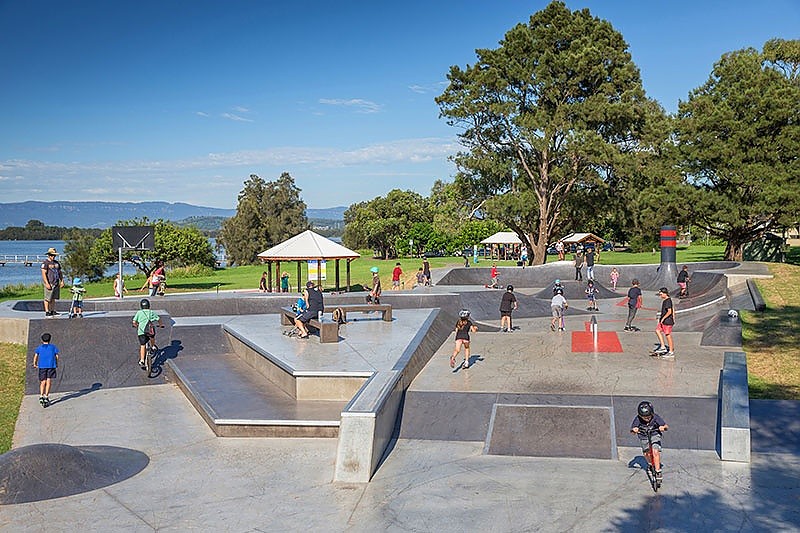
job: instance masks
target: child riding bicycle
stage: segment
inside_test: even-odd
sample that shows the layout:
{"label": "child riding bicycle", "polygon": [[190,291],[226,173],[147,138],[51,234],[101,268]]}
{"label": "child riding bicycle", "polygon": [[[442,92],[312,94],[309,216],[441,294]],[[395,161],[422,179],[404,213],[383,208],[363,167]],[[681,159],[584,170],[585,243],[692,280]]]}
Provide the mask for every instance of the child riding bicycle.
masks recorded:
{"label": "child riding bicycle", "polygon": [[[655,467],[656,475],[656,479],[660,482],[662,478],[661,463],[660,453],[662,448],[661,443],[662,432],[670,429],[662,417],[655,413],[652,404],[646,400],[639,403],[637,410],[637,415],[633,420],[631,426],[630,431],[638,436],[642,450],[647,461]],[[650,457],[650,443],[652,443],[652,457]],[[648,432],[650,436],[650,442],[648,442]]]}
{"label": "child riding bicycle", "polygon": [[140,301],[140,308],[133,318],[133,326],[137,328],[137,333],[140,346],[138,362],[139,367],[143,370],[147,369],[145,360],[147,345],[149,344],[153,350],[158,350],[155,341],[155,326],[163,328],[164,326],[159,315],[150,309],[150,302],[147,298]]}

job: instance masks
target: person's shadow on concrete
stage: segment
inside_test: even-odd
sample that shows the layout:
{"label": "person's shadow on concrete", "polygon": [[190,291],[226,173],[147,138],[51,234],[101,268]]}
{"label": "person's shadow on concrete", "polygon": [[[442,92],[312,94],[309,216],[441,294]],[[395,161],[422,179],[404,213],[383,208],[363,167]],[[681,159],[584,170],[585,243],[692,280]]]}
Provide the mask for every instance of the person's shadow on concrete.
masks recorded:
{"label": "person's shadow on concrete", "polygon": [[103,387],[102,383],[96,382],[89,387],[85,388],[78,391],[72,392],[68,394],[53,400],[50,404],[51,405],[77,398],[88,394],[101,389]]}
{"label": "person's shadow on concrete", "polygon": [[168,360],[176,358],[183,347],[180,340],[172,340],[169,346],[159,349],[154,361],[150,377],[156,377],[163,372],[163,366],[166,362]]}
{"label": "person's shadow on concrete", "polygon": [[451,373],[456,373],[463,370],[465,371],[472,368],[477,362],[484,361],[484,359],[481,355],[477,354],[471,354],[468,362],[470,366],[466,369],[463,368],[463,364],[457,364]]}

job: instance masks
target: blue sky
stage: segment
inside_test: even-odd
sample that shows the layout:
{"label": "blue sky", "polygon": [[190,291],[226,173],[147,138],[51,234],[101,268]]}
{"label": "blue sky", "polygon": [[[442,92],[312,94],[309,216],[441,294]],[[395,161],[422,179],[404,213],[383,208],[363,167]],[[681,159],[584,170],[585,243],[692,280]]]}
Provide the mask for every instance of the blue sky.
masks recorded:
{"label": "blue sky", "polygon": [[[439,118],[434,98],[443,91],[449,66],[475,63],[475,48],[494,48],[507,30],[547,5],[547,1],[487,0],[377,2],[161,1],[108,1],[0,0],[0,202],[73,200],[78,201],[168,201],[234,209],[242,184],[252,172],[272,181],[285,171],[293,176],[308,207],[323,208],[369,200],[394,188],[411,189],[427,196],[435,179],[450,181],[455,171],[447,158],[458,150],[456,131]],[[570,9],[586,8],[621,31],[641,72],[646,92],[670,112],[705,80],[722,53],[752,46],[759,49],[769,38],[800,39],[800,0],[661,1],[569,0]]]}

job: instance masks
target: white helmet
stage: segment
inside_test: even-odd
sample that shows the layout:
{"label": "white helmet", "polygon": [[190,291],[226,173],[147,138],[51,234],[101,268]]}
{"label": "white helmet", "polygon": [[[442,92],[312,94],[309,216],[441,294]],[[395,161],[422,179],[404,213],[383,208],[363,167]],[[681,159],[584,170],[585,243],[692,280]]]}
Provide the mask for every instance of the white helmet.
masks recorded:
{"label": "white helmet", "polygon": [[730,319],[734,320],[738,319],[739,315],[738,311],[734,309],[730,309],[727,314]]}
{"label": "white helmet", "polygon": [[462,309],[461,311],[460,309],[459,316],[461,318],[468,318],[470,315],[470,311],[467,309]]}

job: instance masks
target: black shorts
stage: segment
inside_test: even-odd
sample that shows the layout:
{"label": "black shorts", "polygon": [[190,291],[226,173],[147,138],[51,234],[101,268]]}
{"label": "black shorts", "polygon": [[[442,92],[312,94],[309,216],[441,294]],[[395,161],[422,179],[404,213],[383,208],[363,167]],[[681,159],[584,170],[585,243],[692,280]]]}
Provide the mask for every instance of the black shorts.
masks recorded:
{"label": "black shorts", "polygon": [[150,335],[144,334],[140,334],[142,335],[138,335],[138,338],[141,346],[143,346],[147,344],[148,343],[148,339],[153,338],[155,337]]}
{"label": "black shorts", "polygon": [[304,310],[301,314],[297,316],[297,319],[301,321],[302,323],[307,324],[311,319],[316,317],[318,313],[308,310]]}
{"label": "black shorts", "polygon": [[500,311],[500,316],[503,317],[509,317],[512,315],[512,311]]}
{"label": "black shorts", "polygon": [[38,375],[39,381],[44,381],[47,379],[52,379],[56,378],[56,368],[38,368]]}

